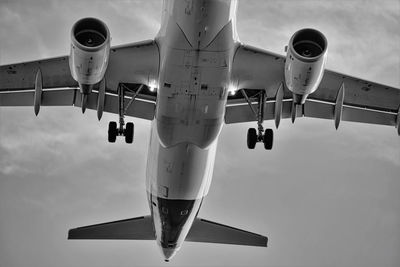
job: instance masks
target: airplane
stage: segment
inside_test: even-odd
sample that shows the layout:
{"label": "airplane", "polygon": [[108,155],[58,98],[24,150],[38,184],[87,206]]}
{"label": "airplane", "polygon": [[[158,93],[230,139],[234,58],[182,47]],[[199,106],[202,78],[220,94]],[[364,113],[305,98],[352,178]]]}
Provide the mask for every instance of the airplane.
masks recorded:
{"label": "airplane", "polygon": [[328,44],[323,34],[313,29],[303,29],[295,33],[289,41],[286,57],[240,43],[236,31],[236,1],[215,0],[211,1],[164,1],[161,28],[154,40],[114,47],[110,47],[110,32],[104,23],[94,18],[86,18],[78,21],[73,27],[71,33],[71,50],[69,56],[10,65],[0,66],[0,106],[33,106],[35,114],[39,113],[41,106],[72,106],[96,110],[100,120],[104,111],[118,114],[119,122],[110,122],[108,132],[108,142],[115,142],[118,135],[124,138],[127,143],[133,143],[134,124],[130,122],[125,124],[125,115],[152,121],[152,126],[146,177],[146,187],[151,215],[126,220],[72,229],[69,233],[69,239],[124,239],[157,240],[167,262],[178,251],[184,241],[203,242],[260,246],[266,246],[268,239],[263,236],[196,217],[210,186],[218,138],[224,124],[247,122],[256,122],[258,127],[249,129],[247,137],[248,149],[254,149],[257,143],[262,143],[265,149],[272,150],[273,138],[273,129],[264,129],[262,122],[273,119],[277,128],[282,119],[289,118],[294,122],[299,116],[334,120],[336,129],[342,120],[395,126],[399,135],[400,89],[369,82],[325,69]]}

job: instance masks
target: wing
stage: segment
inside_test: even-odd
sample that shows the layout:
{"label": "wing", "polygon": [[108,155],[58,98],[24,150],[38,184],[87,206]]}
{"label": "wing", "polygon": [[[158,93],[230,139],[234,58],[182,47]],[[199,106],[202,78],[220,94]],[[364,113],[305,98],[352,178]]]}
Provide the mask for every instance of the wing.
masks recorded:
{"label": "wing", "polygon": [[[154,118],[156,95],[148,90],[146,84],[150,84],[151,80],[158,75],[159,61],[158,47],[153,40],[111,48],[109,63],[105,76],[104,89],[106,94],[100,94],[102,86],[89,95],[87,108],[99,110],[99,105],[107,112],[118,113],[118,100],[117,90],[119,86],[124,86],[127,92],[125,99],[126,115],[150,120]],[[81,106],[81,96],[77,83],[72,77],[70,72],[68,56],[50,59],[0,66],[0,106],[34,106],[38,103],[43,106]],[[133,97],[136,101],[132,104]]]}
{"label": "wing", "polygon": [[[323,78],[317,91],[310,95],[304,105],[297,110],[296,117],[308,117],[334,120],[337,127],[340,120],[346,121],[368,123],[395,126],[400,136],[399,118],[400,114],[400,89],[363,80],[328,70],[325,70]],[[286,87],[284,81],[284,67],[285,57],[248,46],[239,47],[234,59],[232,71],[234,81],[239,89],[244,89],[248,93],[248,97],[253,106],[253,110],[257,109],[255,96],[258,90],[266,90],[267,100],[264,112],[264,120],[277,120],[277,99],[282,99],[282,108],[278,118],[290,118],[292,114],[292,94]],[[256,116],[250,107],[244,95],[240,93],[236,96],[229,97],[227,105],[225,119],[225,123],[238,123],[258,120]]]}

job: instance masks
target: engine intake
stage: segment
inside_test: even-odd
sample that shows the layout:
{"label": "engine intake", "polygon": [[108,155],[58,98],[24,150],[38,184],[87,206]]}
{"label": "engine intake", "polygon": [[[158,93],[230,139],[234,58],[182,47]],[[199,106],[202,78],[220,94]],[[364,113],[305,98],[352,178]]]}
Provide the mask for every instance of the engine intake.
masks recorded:
{"label": "engine intake", "polygon": [[87,18],[82,20],[78,23],[76,25],[73,29],[73,34],[77,42],[82,45],[86,47],[94,47],[99,46],[105,42],[108,36],[107,27],[96,19],[91,18]]}
{"label": "engine intake", "polygon": [[293,92],[293,97],[295,104],[304,104],[305,101],[308,95],[316,91],[322,79],[325,67],[328,44],[324,35],[319,31],[312,29],[303,29],[296,32],[290,39],[287,54],[285,65],[285,82],[289,90]]}
{"label": "engine intake", "polygon": [[108,28],[105,23],[95,18],[83,18],[74,24],[71,31],[71,50],[69,59],[69,63],[72,76],[79,84],[83,94],[89,94],[93,86],[102,80],[107,69],[110,49],[110,34]]}
{"label": "engine intake", "polygon": [[293,48],[297,55],[301,56],[303,58],[312,59],[322,55],[325,50],[326,50],[327,44],[326,40],[323,35],[319,32],[315,30],[311,29],[304,29],[299,31],[293,36],[292,43]]}

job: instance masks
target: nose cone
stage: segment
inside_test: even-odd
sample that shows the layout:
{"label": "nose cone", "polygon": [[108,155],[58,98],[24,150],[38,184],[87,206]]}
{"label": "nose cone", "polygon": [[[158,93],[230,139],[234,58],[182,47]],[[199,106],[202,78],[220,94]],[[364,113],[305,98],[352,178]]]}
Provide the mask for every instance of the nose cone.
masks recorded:
{"label": "nose cone", "polygon": [[162,252],[164,256],[166,262],[167,262],[176,254],[177,250],[176,248],[166,248],[162,247]]}

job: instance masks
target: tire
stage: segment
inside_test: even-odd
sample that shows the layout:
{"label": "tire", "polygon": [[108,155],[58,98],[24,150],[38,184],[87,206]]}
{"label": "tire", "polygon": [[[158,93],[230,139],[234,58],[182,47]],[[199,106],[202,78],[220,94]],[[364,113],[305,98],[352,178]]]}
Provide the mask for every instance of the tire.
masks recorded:
{"label": "tire", "polygon": [[132,122],[128,122],[126,125],[125,134],[125,142],[129,144],[131,144],[133,142],[134,132],[134,124]]}
{"label": "tire", "polygon": [[266,129],[264,135],[263,139],[264,147],[267,150],[271,150],[273,146],[273,130],[271,129]]}
{"label": "tire", "polygon": [[250,149],[254,149],[256,145],[257,141],[258,138],[256,129],[254,128],[249,128],[247,134],[247,147]]}
{"label": "tire", "polygon": [[117,129],[117,123],[113,121],[111,121],[110,123],[109,121],[108,134],[108,141],[111,143],[115,143],[117,135],[118,130]]}

